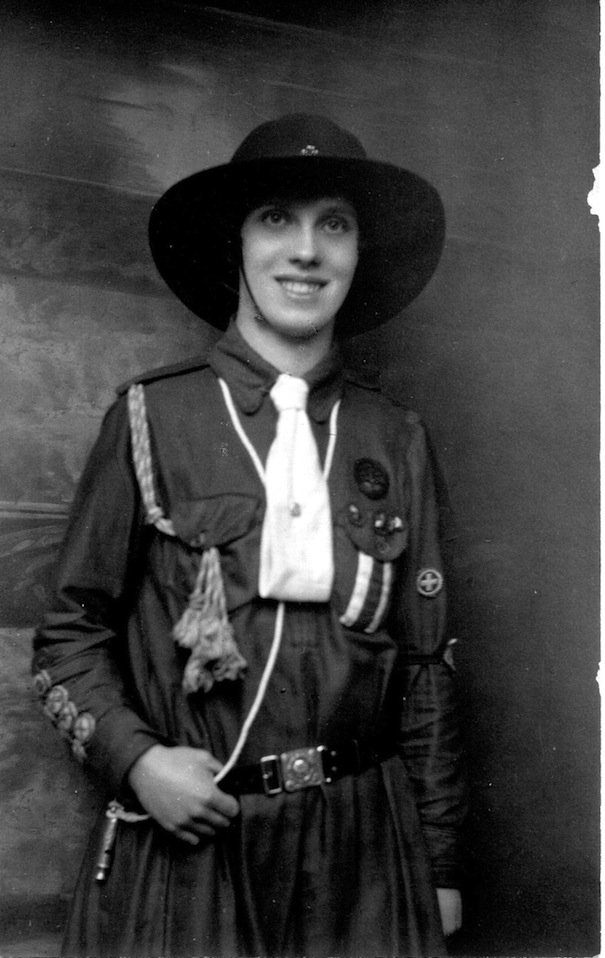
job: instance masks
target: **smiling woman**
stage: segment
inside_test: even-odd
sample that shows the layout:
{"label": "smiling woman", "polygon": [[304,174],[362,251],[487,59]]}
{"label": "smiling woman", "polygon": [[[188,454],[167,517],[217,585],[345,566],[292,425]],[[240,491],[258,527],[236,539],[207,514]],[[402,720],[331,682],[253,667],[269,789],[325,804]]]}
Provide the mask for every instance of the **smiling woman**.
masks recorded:
{"label": "smiling woman", "polygon": [[[290,372],[305,373],[326,353],[331,343],[337,314],[350,289],[358,259],[358,229],[356,212],[348,201],[327,197],[302,202],[285,197],[252,210],[242,225],[242,263],[236,325],[250,345],[279,367],[285,361]],[[298,347],[291,357],[293,344]]]}
{"label": "smiling woman", "polygon": [[247,136],[228,163],[196,173],[172,186],[156,204],[149,223],[150,245],[158,270],[172,290],[193,312],[223,330],[238,308],[241,255],[241,226],[249,213],[274,200],[278,184],[280,198],[293,202],[332,196],[353,206],[358,224],[362,251],[348,296],[338,312],[335,328],[337,337],[349,337],[373,328],[396,315],[420,293],[436,270],[443,246],[445,226],[443,206],[436,190],[420,176],[391,164],[368,159],[359,140],[323,117],[296,114],[260,125]]}
{"label": "smiling woman", "polygon": [[53,724],[114,797],[95,831],[81,871],[64,948],[64,955],[335,955],[441,955],[461,920],[459,832],[466,808],[440,542],[444,500],[423,426],[415,414],[344,375],[337,339],[380,324],[399,312],[429,282],[443,243],[443,211],[436,190],[415,174],[367,158],[358,140],[323,117],[296,115],[265,123],[248,136],[231,161],[177,183],[155,204],[150,223],[151,248],[162,276],[187,306],[225,332],[208,357],[142,375],[119,391],[81,481],[59,568],[55,600],[35,639],[36,687]]}

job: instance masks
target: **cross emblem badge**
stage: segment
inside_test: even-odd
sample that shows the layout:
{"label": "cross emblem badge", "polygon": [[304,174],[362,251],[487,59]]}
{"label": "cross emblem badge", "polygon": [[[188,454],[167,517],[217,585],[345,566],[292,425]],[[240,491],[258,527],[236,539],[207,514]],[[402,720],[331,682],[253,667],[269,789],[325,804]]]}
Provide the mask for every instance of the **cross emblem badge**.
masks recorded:
{"label": "cross emblem badge", "polygon": [[426,597],[434,597],[440,592],[443,586],[443,577],[440,572],[434,569],[424,569],[418,575],[416,580],[417,590],[420,594]]}

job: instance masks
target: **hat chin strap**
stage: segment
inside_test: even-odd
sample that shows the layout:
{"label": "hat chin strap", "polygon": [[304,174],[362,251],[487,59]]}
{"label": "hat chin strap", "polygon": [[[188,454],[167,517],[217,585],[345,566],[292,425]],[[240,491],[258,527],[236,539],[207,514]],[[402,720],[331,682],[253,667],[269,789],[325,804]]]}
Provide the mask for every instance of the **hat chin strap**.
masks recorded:
{"label": "hat chin strap", "polygon": [[[243,265],[240,265],[240,273],[243,279],[251,302],[253,307],[253,314],[256,321],[263,324],[267,324],[270,322],[263,313],[258,305],[250,287]],[[317,332],[315,327],[312,328]]]}
{"label": "hat chin strap", "polygon": [[265,324],[269,321],[267,319],[260,309],[253,294],[249,283],[246,274],[243,264],[240,267],[240,273],[243,279],[251,302],[253,307],[254,319],[258,322]]}

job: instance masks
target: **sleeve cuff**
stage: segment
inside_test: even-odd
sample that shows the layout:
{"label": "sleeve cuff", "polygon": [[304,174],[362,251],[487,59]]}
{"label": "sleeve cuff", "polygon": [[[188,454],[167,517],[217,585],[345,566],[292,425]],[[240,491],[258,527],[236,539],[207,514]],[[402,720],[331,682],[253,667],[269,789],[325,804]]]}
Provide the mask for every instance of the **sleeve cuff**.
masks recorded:
{"label": "sleeve cuff", "polygon": [[95,733],[87,750],[87,764],[102,780],[111,792],[117,794],[124,785],[131,768],[140,756],[155,744],[171,745],[170,740],[156,732],[138,717],[135,712],[125,707],[106,714],[98,723]]}

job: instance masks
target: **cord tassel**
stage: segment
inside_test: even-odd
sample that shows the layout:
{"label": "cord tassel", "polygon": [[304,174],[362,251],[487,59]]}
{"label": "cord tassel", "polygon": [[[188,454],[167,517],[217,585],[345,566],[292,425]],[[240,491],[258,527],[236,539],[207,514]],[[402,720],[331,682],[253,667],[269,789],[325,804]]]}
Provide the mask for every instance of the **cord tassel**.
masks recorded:
{"label": "cord tassel", "polygon": [[187,695],[201,690],[208,693],[216,681],[228,679],[234,680],[243,676],[247,667],[246,661],[240,653],[227,615],[225,598],[218,550],[214,547],[204,551],[195,584],[187,607],[173,630],[173,637],[180,646],[192,650],[186,665],[183,678],[183,688]]}
{"label": "cord tassel", "polygon": [[[183,689],[188,695],[199,690],[210,691],[215,681],[242,678],[248,665],[239,651],[228,619],[218,550],[214,546],[203,553],[195,585],[184,613],[173,628],[173,637],[180,646],[191,649],[191,655],[186,665],[183,680]],[[133,384],[128,391],[128,406],[132,440],[133,461],[148,522],[156,527],[161,533],[174,538],[176,534],[172,521],[166,517],[156,499],[149,431],[143,384]]]}

